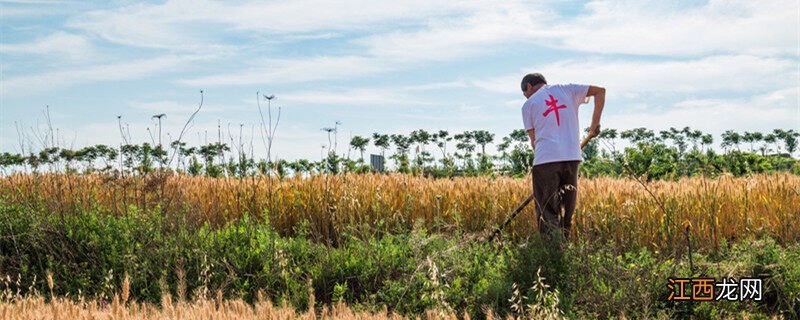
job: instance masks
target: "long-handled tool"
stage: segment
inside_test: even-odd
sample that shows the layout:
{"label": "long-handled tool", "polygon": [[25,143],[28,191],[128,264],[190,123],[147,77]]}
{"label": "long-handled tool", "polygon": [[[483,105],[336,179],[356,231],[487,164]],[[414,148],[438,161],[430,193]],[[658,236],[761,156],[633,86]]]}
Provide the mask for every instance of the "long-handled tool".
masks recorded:
{"label": "long-handled tool", "polygon": [[[527,206],[530,202],[534,200],[534,193],[531,193],[515,210],[511,212],[511,213],[502,225],[493,232],[488,239],[490,243],[495,237],[499,235],[506,226]],[[592,139],[592,135],[588,135],[580,142],[580,148],[583,149],[588,143]]]}

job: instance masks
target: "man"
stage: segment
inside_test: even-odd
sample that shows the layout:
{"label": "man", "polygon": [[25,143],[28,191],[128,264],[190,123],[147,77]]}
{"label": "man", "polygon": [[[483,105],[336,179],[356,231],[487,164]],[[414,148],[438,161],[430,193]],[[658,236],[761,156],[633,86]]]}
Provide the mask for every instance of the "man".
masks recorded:
{"label": "man", "polygon": [[[523,123],[535,152],[534,163],[532,172],[534,196],[538,214],[540,233],[550,236],[560,229],[563,237],[568,238],[577,196],[577,180],[578,166],[582,158],[579,144],[580,128],[578,118],[578,108],[580,104],[587,103],[590,97],[594,97],[594,112],[588,134],[593,137],[600,133],[600,120],[605,98],[605,89],[597,86],[572,84],[566,85],[548,85],[543,75],[536,73],[531,73],[522,78],[521,87],[524,95],[527,99],[522,108]],[[563,207],[563,218],[559,218]]]}

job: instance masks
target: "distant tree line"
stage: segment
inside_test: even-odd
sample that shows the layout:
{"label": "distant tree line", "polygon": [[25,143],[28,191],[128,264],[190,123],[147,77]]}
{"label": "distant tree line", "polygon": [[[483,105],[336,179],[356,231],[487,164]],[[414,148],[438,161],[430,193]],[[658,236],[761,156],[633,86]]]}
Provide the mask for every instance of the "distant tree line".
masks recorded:
{"label": "distant tree line", "polygon": [[[800,162],[791,156],[797,151],[800,134],[792,130],[774,129],[771,133],[749,132],[740,133],[732,130],[725,131],[721,136],[721,154],[710,147],[715,142],[712,135],[686,127],[682,129],[672,128],[658,132],[642,128],[620,131],[613,129],[603,130],[600,135],[583,150],[585,161],[580,170],[586,175],[610,175],[615,176],[631,174],[649,179],[676,178],[684,176],[705,175],[714,176],[724,173],[740,176],[752,173],[786,171],[800,174]],[[631,145],[621,150],[614,147],[620,140],[626,140]]]}
{"label": "distant tree line", "polygon": [[[283,177],[292,175],[362,173],[372,171],[364,156],[369,146],[373,146],[392,164],[387,171],[439,177],[494,175],[523,176],[530,170],[535,156],[524,130],[516,130],[496,141],[494,134],[484,130],[465,131],[453,134],[445,130],[431,132],[420,129],[406,135],[374,133],[369,136],[352,136],[349,145],[350,151],[357,151],[358,157],[337,153],[329,140],[328,151],[318,161],[303,159],[294,161],[278,160],[272,161],[255,159],[252,154],[248,155],[241,146],[232,151],[231,146],[220,142],[192,147],[181,141],[174,141],[166,148],[160,144],[124,144],[117,148],[104,145],[94,145],[75,150],[55,147],[44,148],[37,153],[15,154],[4,152],[0,155],[0,168],[5,173],[18,171],[37,172],[45,170],[72,173],[100,172],[133,175],[141,175],[158,170],[170,170],[187,175],[217,177],[245,177],[259,175]],[[737,176],[760,172],[785,171],[800,174],[800,162],[791,156],[797,151],[800,133],[790,130],[776,129],[769,133],[727,131],[721,135],[721,153],[711,148],[714,141],[713,135],[686,127],[682,129],[673,128],[657,132],[644,128],[626,130],[606,129],[583,150],[584,162],[581,167],[582,174],[590,176],[618,176],[631,174],[649,179],[666,179],[697,175],[715,176],[724,173],[730,173]],[[490,154],[487,149],[492,144],[496,152]],[[625,148],[618,148],[622,141],[627,143]]]}

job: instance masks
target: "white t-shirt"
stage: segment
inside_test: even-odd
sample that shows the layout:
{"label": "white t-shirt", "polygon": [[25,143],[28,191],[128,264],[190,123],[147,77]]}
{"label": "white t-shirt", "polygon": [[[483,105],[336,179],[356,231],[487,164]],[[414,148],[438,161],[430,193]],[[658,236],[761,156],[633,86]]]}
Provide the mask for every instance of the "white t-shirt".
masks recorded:
{"label": "white t-shirt", "polygon": [[578,115],[578,105],[589,102],[586,96],[589,85],[567,84],[569,85],[544,85],[525,102],[522,108],[522,115],[525,130],[534,129],[535,135],[535,150],[534,165],[562,161],[583,161],[579,144],[580,130]]}

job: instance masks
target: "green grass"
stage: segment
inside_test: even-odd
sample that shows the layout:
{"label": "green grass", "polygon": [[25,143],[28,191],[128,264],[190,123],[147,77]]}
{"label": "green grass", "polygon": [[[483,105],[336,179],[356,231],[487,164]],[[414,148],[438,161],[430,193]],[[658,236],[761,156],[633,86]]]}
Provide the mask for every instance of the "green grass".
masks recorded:
{"label": "green grass", "polygon": [[[504,314],[512,313],[512,302],[554,304],[557,297],[560,310],[570,318],[649,317],[694,317],[702,319],[749,316],[756,318],[780,315],[790,318],[800,317],[800,246],[781,247],[768,238],[743,240],[737,243],[726,243],[718,249],[693,253],[694,273],[685,257],[650,250],[635,243],[572,243],[561,252],[536,237],[502,245],[482,242],[468,234],[431,234],[421,223],[410,229],[384,230],[355,227],[340,231],[336,243],[316,243],[302,223],[297,226],[294,238],[281,237],[262,219],[243,218],[218,228],[162,215],[157,209],[149,211],[132,210],[128,216],[115,216],[94,212],[65,215],[0,204],[0,275],[9,276],[0,286],[5,292],[4,297],[18,290],[24,294],[31,290],[50,293],[45,280],[47,272],[53,272],[56,295],[108,298],[120,288],[123,273],[130,275],[132,299],[158,303],[163,289],[178,297],[180,287],[185,285],[187,298],[222,291],[225,297],[252,301],[260,288],[277,302],[283,300],[300,309],[306,309],[310,294],[314,294],[317,304],[344,301],[358,309],[380,309],[384,306],[406,315],[417,315],[430,308],[444,308],[482,318],[483,305]],[[760,302],[667,302],[667,277],[717,277],[728,275],[736,278],[758,276],[764,279],[764,300]],[[544,296],[537,291],[538,269],[552,292]],[[519,295],[513,296],[515,283],[520,290]]]}

